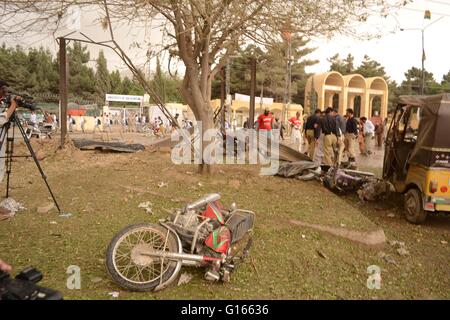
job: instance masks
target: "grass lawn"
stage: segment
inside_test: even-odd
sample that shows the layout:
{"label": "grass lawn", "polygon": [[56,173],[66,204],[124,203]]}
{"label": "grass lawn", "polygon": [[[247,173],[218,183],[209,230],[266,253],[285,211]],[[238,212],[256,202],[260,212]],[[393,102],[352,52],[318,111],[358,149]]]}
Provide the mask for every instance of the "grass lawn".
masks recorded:
{"label": "grass lawn", "polygon": [[[382,203],[360,203],[355,195],[339,197],[316,182],[304,182],[276,177],[258,176],[258,166],[220,166],[217,174],[210,177],[196,175],[196,167],[186,165],[176,166],[171,163],[170,154],[147,151],[131,154],[103,153],[92,151],[84,152],[68,148],[42,160],[42,165],[64,212],[73,213],[69,218],[59,217],[55,209],[45,214],[37,213],[36,207],[52,202],[32,160],[19,159],[13,166],[11,197],[23,203],[27,209],[0,223],[0,257],[13,264],[15,272],[29,265],[35,266],[45,274],[42,284],[62,291],[66,299],[110,299],[109,292],[118,290],[120,299],[392,299],[450,298],[450,279],[449,275],[450,255],[450,217],[431,217],[424,226],[409,225],[402,216],[401,200],[397,197]],[[220,192],[225,206],[236,200],[239,207],[255,211],[257,215],[254,241],[250,256],[252,260],[240,266],[229,284],[209,283],[205,280],[201,269],[184,268],[182,272],[194,273],[193,281],[181,286],[172,286],[158,293],[137,293],[124,291],[112,282],[106,271],[104,263],[106,247],[114,234],[129,224],[144,222],[154,222],[167,215],[167,211],[182,206],[187,202],[212,192]],[[369,247],[317,231],[289,224],[291,218],[313,223],[364,231],[383,229],[388,240],[404,241],[411,254],[401,257],[388,243],[383,247]],[[82,290],[66,289],[67,269],[71,264],[81,267]],[[382,270],[382,285],[380,290],[369,290],[366,285],[369,265],[379,265]],[[137,206],[144,201],[152,201],[154,216],[148,215]],[[396,264],[390,264],[380,257],[381,251],[395,258]],[[159,182],[168,182],[168,187],[158,187]],[[387,217],[388,213],[395,214],[395,218]],[[320,257],[318,250],[327,257]]]}

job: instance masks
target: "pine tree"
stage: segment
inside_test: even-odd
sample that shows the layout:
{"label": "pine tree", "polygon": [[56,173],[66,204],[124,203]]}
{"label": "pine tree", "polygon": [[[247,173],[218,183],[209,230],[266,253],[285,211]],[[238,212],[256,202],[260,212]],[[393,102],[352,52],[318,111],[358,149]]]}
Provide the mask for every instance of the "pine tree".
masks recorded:
{"label": "pine tree", "polygon": [[102,50],[100,50],[98,58],[96,62],[96,74],[95,72],[96,94],[98,99],[105,99],[105,95],[110,92],[111,88],[111,84],[110,75],[107,67],[107,63],[106,59]]}
{"label": "pine tree", "polygon": [[356,73],[361,74],[362,76],[366,78],[375,77],[379,76],[380,77],[385,77],[386,75],[384,67],[378,62],[372,59],[367,55],[365,55],[363,60],[360,66],[356,69]]}

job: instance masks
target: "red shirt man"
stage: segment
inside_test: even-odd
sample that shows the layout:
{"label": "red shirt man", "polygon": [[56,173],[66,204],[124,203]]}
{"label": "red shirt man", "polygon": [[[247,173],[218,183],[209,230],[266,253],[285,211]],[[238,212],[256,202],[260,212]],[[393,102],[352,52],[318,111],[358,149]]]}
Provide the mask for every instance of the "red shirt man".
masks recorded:
{"label": "red shirt man", "polygon": [[289,121],[292,125],[294,127],[299,130],[301,130],[302,126],[301,117],[300,119],[300,115],[299,113],[296,117],[292,117]]}
{"label": "red shirt man", "polygon": [[258,118],[258,129],[261,130],[266,130],[271,131],[272,129],[273,116],[272,118],[268,110],[265,110],[264,114],[261,114]]}

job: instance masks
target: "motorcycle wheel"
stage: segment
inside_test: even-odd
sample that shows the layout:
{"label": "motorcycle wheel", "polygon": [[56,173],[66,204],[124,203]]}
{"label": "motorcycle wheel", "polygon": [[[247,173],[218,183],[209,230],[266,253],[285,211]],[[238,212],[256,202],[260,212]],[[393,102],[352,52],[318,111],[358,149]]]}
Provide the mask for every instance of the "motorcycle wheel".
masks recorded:
{"label": "motorcycle wheel", "polygon": [[163,285],[171,279],[175,272],[180,272],[177,266],[182,261],[163,260],[142,254],[141,250],[161,250],[165,247],[165,251],[172,252],[179,252],[179,245],[176,236],[165,228],[159,225],[146,223],[130,225],[119,232],[112,240],[107,248],[106,265],[107,269],[113,280],[123,288],[134,291],[153,291],[161,284]]}

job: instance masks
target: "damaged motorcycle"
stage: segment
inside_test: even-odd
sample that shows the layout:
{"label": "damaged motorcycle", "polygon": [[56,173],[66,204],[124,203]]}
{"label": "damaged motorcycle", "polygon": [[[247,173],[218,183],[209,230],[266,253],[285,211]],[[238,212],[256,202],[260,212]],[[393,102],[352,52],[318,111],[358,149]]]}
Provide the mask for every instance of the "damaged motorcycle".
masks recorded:
{"label": "damaged motorcycle", "polygon": [[134,291],[157,291],[167,287],[176,280],[180,273],[182,266],[202,267],[206,269],[205,278],[210,281],[229,281],[231,272],[243,261],[248,254],[252,243],[252,234],[255,217],[255,213],[251,211],[238,209],[234,203],[229,209],[225,209],[219,201],[221,197],[219,194],[210,194],[177,210],[164,220],[160,220],[158,224],[146,223],[128,226],[118,233],[111,241],[107,250],[106,263],[107,269],[113,280],[123,288]]}

